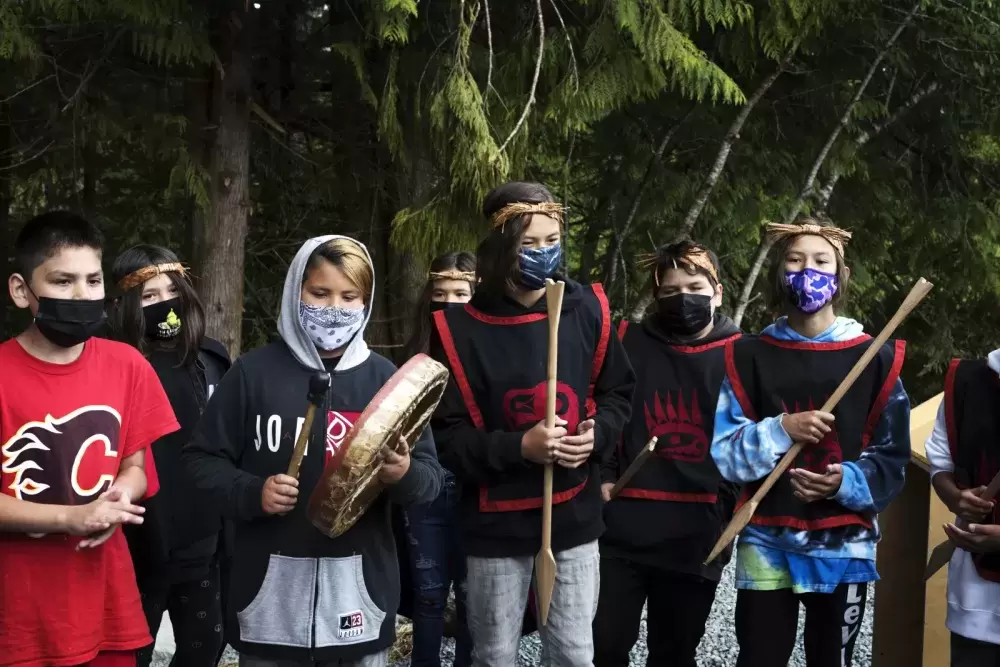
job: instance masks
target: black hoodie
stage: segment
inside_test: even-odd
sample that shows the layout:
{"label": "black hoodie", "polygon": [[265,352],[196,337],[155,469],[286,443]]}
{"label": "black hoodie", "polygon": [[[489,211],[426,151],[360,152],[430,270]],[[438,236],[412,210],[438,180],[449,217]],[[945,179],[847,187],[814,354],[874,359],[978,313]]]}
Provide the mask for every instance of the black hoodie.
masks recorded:
{"label": "black hoodie", "polygon": [[730,552],[706,567],[702,562],[731,516],[737,498],[737,487],[722,479],[710,454],[716,405],[726,370],[724,345],[741,334],[730,318],[717,314],[710,334],[697,342],[677,339],[661,328],[655,315],[638,324],[621,323],[618,331],[637,376],[631,419],[614,454],[602,469],[603,482],[614,482],[624,472],[653,435],[658,437],[657,449],[616,498],[605,506],[605,520],[609,528],[601,540],[602,556],[617,557],[668,570],[697,575],[717,582]]}
{"label": "black hoodie", "polygon": [[[448,386],[432,422],[442,464],[462,482],[462,513],[467,551],[471,556],[490,557],[523,556],[536,553],[540,546],[543,466],[527,461],[520,452],[522,435],[545,417],[548,338],[547,305],[544,297],[528,309],[509,297],[494,297],[478,291],[466,308],[436,312],[430,354],[452,370]],[[590,459],[575,470],[554,465],[552,531],[552,550],[561,551],[597,539],[603,531],[599,462],[610,455],[629,414],[635,375],[612,328],[606,299],[600,285],[586,286],[558,277],[566,283],[559,330],[558,369],[558,414],[568,422],[567,431],[575,433],[577,424],[592,416],[595,420],[595,449]]]}
{"label": "black hoodie", "polygon": [[[408,472],[377,499],[351,529],[338,538],[328,538],[309,522],[305,508],[329,458],[341,447],[350,426],[397,369],[389,360],[368,350],[360,330],[339,359],[321,360],[298,320],[299,295],[307,260],[315,248],[334,237],[318,237],[307,242],[293,260],[286,283],[278,329],[283,339],[240,356],[217,389],[184,453],[198,486],[212,492],[214,501],[236,521],[226,620],[227,641],[241,653],[263,659],[301,662],[352,661],[387,649],[395,638],[395,614],[399,598],[399,574],[390,519],[390,501],[403,505],[431,502],[440,490],[442,477],[429,428],[415,443]],[[314,373],[325,367],[332,373],[331,389],[317,414],[299,476],[299,497],[295,508],[286,516],[265,516],[260,501],[266,477],[286,472],[307,405],[308,382]]]}

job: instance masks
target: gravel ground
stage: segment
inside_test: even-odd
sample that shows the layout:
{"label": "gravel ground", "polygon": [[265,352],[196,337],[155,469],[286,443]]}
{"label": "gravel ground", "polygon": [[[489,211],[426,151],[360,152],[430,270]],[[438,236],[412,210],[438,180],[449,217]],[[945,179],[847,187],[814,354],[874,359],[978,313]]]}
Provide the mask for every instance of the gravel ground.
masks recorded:
{"label": "gravel ground", "polygon": [[[735,664],[738,651],[736,643],[733,624],[736,594],[733,584],[733,567],[731,563],[725,570],[698,654],[699,667],[731,667]],[[866,611],[856,644],[854,663],[856,667],[869,667],[871,663],[871,648],[874,595],[869,592]],[[540,644],[538,634],[534,633],[522,639],[517,667],[532,667],[540,663]],[[645,667],[646,650],[645,645],[646,630],[644,613],[640,629],[640,638],[633,650],[631,662],[632,667]],[[803,615],[800,614],[799,639],[788,667],[805,667],[805,659],[802,646]],[[444,639],[442,647],[442,666],[451,667],[454,655],[454,639]],[[170,655],[163,653],[158,653],[154,656],[153,667],[168,667]],[[238,659],[235,653],[229,647],[220,665],[234,665]],[[394,667],[409,667],[409,660],[396,662]]]}

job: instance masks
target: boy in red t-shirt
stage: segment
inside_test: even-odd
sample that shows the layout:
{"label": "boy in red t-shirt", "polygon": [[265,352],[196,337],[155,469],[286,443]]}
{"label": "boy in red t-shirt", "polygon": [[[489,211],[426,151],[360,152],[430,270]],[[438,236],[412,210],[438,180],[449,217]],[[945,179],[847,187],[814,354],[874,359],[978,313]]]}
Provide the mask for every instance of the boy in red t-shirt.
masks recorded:
{"label": "boy in red t-shirt", "polygon": [[0,666],[35,667],[128,667],[134,664],[134,651],[152,641],[144,618],[126,541],[118,525],[141,522],[143,509],[132,503],[156,491],[152,469],[147,489],[147,449],[153,441],[180,428],[154,370],[132,346],[93,337],[105,324],[100,232],[86,220],[67,212],[50,212],[30,220],[17,236],[14,249],[15,271],[8,279],[9,294],[17,307],[30,310],[35,320],[21,335],[0,344]]}

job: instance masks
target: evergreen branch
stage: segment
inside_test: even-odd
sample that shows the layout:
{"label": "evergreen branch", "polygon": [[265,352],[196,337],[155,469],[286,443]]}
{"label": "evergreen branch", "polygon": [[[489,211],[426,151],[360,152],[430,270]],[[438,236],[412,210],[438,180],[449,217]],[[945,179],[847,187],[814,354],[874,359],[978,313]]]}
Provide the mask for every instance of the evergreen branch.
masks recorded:
{"label": "evergreen branch", "polygon": [[507,146],[520,130],[527,118],[533,105],[536,100],[535,96],[539,79],[544,52],[544,40],[545,28],[541,0],[536,0],[537,13],[539,29],[539,43],[533,79],[529,93],[529,97],[522,113],[519,119],[509,135],[500,146],[498,150],[498,154],[502,154]]}
{"label": "evergreen branch", "polygon": [[[869,130],[862,133],[855,141],[855,149],[860,150],[873,138],[877,136],[888,127],[895,123],[898,119],[925,98],[937,91],[940,87],[937,82],[933,82],[927,86],[917,91],[902,105],[882,123],[873,127]],[[817,196],[817,212],[825,212],[833,191],[842,175],[842,169],[836,168]]]}
{"label": "evergreen branch", "polygon": [[105,49],[101,56],[90,71],[84,76],[76,90],[61,110],[61,114],[65,114],[75,103],[97,72],[108,58],[114,48],[125,32],[126,28],[123,25],[116,33]]}
{"label": "evergreen branch", "polygon": [[0,104],[4,104],[9,102],[26,92],[50,79],[55,77],[54,73],[37,80],[29,85],[19,90],[6,98],[0,100]]}
{"label": "evergreen branch", "polygon": [[[922,4],[922,0],[917,0],[889,39],[877,55],[861,83],[819,152],[810,169],[801,190],[783,220],[784,224],[792,224],[800,213],[812,191],[820,169],[824,163],[839,135],[849,122],[851,115],[885,57],[911,22]],[[734,323],[739,327],[749,305],[754,284],[762,269],[772,245],[765,236],[760,241],[754,261],[741,291],[734,317]]]}
{"label": "evergreen branch", "polygon": [[493,42],[490,11],[489,4],[489,0],[483,0],[485,12],[485,20],[487,32],[488,50],[488,67],[486,83],[483,99],[483,106],[486,107],[490,91],[493,90],[492,78],[494,59]]}
{"label": "evergreen branch", "polygon": [[753,109],[788,66],[797,50],[801,37],[798,37],[793,43],[775,71],[768,76],[753,93],[730,126],[720,147],[715,161],[682,224],[679,238],[689,237],[721,175],[735,142],[740,138],[740,132]]}
{"label": "evergreen branch", "polygon": [[287,132],[283,126],[279,123],[269,114],[255,101],[251,99],[249,102],[249,106],[250,110],[279,133],[283,135],[287,135]]}
{"label": "evergreen branch", "polygon": [[569,50],[573,76],[574,82],[574,94],[579,91],[579,73],[577,61],[573,45],[571,36],[568,30],[561,14],[555,0],[549,0],[559,20],[565,34],[567,43]]}
{"label": "evergreen branch", "polygon": [[11,163],[7,165],[0,166],[0,172],[11,170],[33,161],[45,153],[56,141],[52,140],[33,155],[27,158],[25,158],[15,163]]}

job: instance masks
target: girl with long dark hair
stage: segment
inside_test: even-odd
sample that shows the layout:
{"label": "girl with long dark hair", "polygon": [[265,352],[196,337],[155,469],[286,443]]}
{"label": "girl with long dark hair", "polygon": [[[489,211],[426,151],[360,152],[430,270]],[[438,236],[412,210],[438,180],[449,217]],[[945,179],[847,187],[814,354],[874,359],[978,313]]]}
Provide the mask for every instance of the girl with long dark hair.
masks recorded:
{"label": "girl with long dark hair", "polygon": [[[599,564],[597,539],[603,531],[599,462],[610,455],[629,416],[635,377],[619,340],[613,335],[607,299],[599,285],[581,285],[559,274],[564,209],[540,183],[514,182],[497,187],[486,196],[482,210],[490,228],[477,253],[478,288],[469,305],[435,313],[435,334],[431,344],[432,356],[449,366],[452,376],[432,423],[442,462],[462,484],[461,517],[467,557],[467,608],[475,666],[515,665],[524,611],[532,586],[534,557],[541,543],[543,472],[545,464],[554,464],[551,538],[558,573],[546,626],[541,629],[543,645],[552,664],[580,667],[593,664],[592,620],[597,603]],[[559,336],[557,419],[552,429],[545,426],[548,323],[545,288],[547,278],[565,281]]]}
{"label": "girl with long dark hair", "polygon": [[[454,629],[456,641],[454,667],[468,667],[471,663],[471,643],[465,613],[465,553],[463,549],[458,517],[459,492],[454,474],[446,470],[442,490],[432,504],[412,506],[403,513],[406,536],[405,557],[409,564],[413,601],[411,615],[413,627],[412,667],[440,667],[440,644],[445,631],[444,613],[453,582],[455,587],[456,621]],[[417,307],[412,335],[405,348],[408,358],[428,351],[434,312],[464,305],[472,298],[476,281],[476,258],[470,252],[452,252],[437,257],[431,263],[427,282]]]}
{"label": "girl with long dark hair", "polygon": [[[206,337],[203,306],[176,254],[167,249],[152,245],[137,245],[123,252],[113,263],[112,278],[121,293],[113,301],[109,320],[114,337],[135,347],[146,356],[158,375],[182,429],[155,441],[152,449],[161,486],[160,492],[146,502],[145,524],[126,529],[146,619],[154,640],[164,612],[170,615],[177,646],[171,665],[178,667],[208,667],[216,664],[223,641],[219,563],[222,519],[196,491],[181,462],[181,449],[187,442],[211,394],[231,364],[227,352],[220,342]],[[152,660],[152,644],[138,652],[138,667],[147,667]]]}

